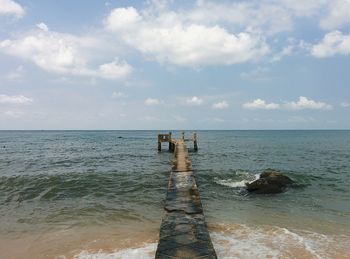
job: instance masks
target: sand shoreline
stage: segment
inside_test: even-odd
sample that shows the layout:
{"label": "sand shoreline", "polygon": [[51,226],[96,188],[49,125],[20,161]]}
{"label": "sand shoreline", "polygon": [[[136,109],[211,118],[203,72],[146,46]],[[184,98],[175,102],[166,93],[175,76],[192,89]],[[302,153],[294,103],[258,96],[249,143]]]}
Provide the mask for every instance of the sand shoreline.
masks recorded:
{"label": "sand shoreline", "polygon": [[[21,237],[6,237],[2,235],[0,239],[0,258],[15,259],[49,259],[54,259],[123,258],[153,258],[158,240],[158,229],[154,226],[138,224],[124,225],[117,228],[99,227],[69,229],[38,234],[25,234]],[[235,224],[216,224],[209,227],[211,237],[219,258],[246,258],[246,256],[262,258],[285,258],[289,257],[302,258],[350,258],[350,250],[348,246],[350,235],[327,235],[305,231],[296,231],[274,226],[250,226]]]}

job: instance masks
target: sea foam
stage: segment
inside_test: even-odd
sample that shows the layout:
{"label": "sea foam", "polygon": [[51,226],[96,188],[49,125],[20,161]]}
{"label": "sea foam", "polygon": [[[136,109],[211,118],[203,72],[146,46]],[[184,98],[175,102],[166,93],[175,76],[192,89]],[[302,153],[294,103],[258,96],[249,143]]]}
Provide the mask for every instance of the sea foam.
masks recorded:
{"label": "sea foam", "polygon": [[246,186],[246,184],[251,182],[259,178],[260,174],[255,174],[253,175],[247,172],[236,172],[237,178],[240,178],[238,179],[231,178],[225,179],[220,179],[216,177],[214,180],[214,182],[220,185],[229,187],[234,188],[241,188]]}
{"label": "sea foam", "polygon": [[[350,253],[349,248],[347,248],[347,238],[340,236],[328,236],[312,232],[303,231],[299,232],[275,226],[271,226],[249,227],[245,225],[219,225],[210,233],[218,258],[222,259],[237,258],[302,258],[346,258]],[[108,252],[101,251],[95,252],[82,251],[73,257],[75,259],[143,259],[154,258],[157,246],[157,243],[146,243],[139,247],[130,248]]]}
{"label": "sea foam", "polygon": [[133,248],[129,248],[116,251],[112,252],[105,252],[101,251],[97,252],[93,252],[83,251],[73,257],[75,259],[149,259],[154,258],[157,245],[156,243],[147,243],[143,245],[144,246]]}

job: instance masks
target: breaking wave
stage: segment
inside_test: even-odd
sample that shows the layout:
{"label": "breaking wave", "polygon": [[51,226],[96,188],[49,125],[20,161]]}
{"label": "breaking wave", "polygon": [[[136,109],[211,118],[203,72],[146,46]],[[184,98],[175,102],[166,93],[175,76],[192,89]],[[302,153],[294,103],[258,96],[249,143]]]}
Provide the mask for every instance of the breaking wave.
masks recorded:
{"label": "breaking wave", "polygon": [[[271,226],[249,227],[245,225],[225,225],[223,224],[212,227],[213,229],[210,234],[218,257],[226,259],[231,258],[308,258],[350,258],[350,249],[347,244],[350,237],[341,235],[335,236],[328,236],[314,232],[302,231],[294,231],[275,226]],[[143,259],[154,258],[157,245],[156,243],[146,243],[140,247],[128,248],[111,252],[105,252],[101,251],[95,252],[82,251],[74,256],[72,259]],[[65,257],[55,259],[66,259]]]}

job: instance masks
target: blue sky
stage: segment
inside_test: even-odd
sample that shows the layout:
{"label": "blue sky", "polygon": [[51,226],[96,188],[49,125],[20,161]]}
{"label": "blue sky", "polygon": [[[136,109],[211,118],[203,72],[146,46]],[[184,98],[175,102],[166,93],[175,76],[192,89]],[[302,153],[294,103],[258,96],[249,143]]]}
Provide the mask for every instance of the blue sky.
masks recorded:
{"label": "blue sky", "polygon": [[0,0],[0,129],[350,129],[350,0],[310,0],[194,1],[97,1]]}

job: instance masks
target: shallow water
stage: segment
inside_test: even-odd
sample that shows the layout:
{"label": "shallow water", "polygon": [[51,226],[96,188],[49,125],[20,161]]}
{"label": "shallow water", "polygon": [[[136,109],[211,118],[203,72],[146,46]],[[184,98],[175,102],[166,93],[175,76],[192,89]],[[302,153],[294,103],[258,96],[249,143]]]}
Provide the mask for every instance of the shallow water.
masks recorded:
{"label": "shallow water", "polygon": [[[0,139],[0,258],[148,258],[154,256],[172,155],[166,151],[158,153],[156,149],[156,131],[1,131]],[[199,153],[190,153],[195,171],[205,213],[215,248],[220,258],[350,258],[348,245],[350,238],[350,131],[198,131]],[[246,182],[255,179],[260,172],[268,168],[278,170],[295,180],[300,186],[278,195],[247,195],[241,190]]]}

